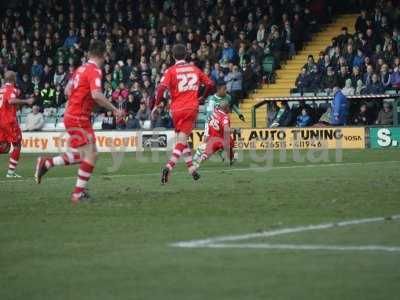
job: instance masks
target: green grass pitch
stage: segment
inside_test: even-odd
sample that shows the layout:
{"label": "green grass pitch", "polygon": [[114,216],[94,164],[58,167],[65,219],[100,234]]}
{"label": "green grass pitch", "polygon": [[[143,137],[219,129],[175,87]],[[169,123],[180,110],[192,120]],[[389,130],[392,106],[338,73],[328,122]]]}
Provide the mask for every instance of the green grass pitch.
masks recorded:
{"label": "green grass pitch", "polygon": [[[271,168],[256,168],[264,164],[259,153],[257,164],[246,151],[241,162],[230,168],[220,162],[209,162],[203,165],[201,181],[193,183],[181,164],[167,186],[159,186],[159,173],[165,161],[165,154],[160,154],[159,162],[146,153],[147,162],[139,162],[133,153],[124,155],[119,170],[112,173],[113,155],[101,154],[89,189],[95,199],[93,203],[72,206],[69,201],[70,193],[75,182],[76,167],[52,169],[41,186],[35,185],[32,178],[36,155],[22,155],[19,171],[25,180],[0,179],[0,300],[17,299],[80,299],[89,300],[118,299],[209,300],[308,299],[396,299],[400,296],[400,252],[368,251],[332,251],[324,250],[306,251],[298,250],[179,248],[170,246],[175,242],[244,234],[289,227],[400,214],[400,152],[395,150],[351,150],[343,152],[343,161],[336,164],[334,151],[329,153],[329,163],[293,162],[292,153],[287,153],[286,162],[280,161],[278,153],[274,153],[274,161]],[[393,220],[384,222],[249,240],[242,242],[341,245],[365,245],[400,246],[400,221]],[[4,173],[7,167],[7,156],[1,155],[0,166]],[[122,157],[114,156],[118,164]]]}

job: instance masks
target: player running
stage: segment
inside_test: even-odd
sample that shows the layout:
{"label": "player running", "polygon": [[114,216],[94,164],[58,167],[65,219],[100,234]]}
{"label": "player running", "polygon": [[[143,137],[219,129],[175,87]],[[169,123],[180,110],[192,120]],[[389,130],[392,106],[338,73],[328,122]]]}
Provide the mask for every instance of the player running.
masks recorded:
{"label": "player running", "polygon": [[222,100],[219,104],[214,110],[209,120],[208,125],[208,136],[205,144],[205,148],[202,154],[194,160],[194,164],[196,168],[199,168],[202,161],[206,160],[215,153],[220,151],[225,150],[231,164],[233,163],[235,156],[233,149],[234,145],[234,142],[231,136],[231,131],[229,115],[230,107],[229,102]]}
{"label": "player running", "polygon": [[164,93],[168,88],[171,98],[171,110],[173,122],[177,136],[177,142],[175,146],[171,157],[162,171],[161,184],[167,183],[171,172],[174,168],[179,158],[183,155],[187,167],[194,180],[198,180],[200,177],[192,163],[192,155],[191,150],[187,142],[189,136],[192,132],[198,114],[199,102],[198,96],[199,88],[202,83],[205,87],[204,95],[207,96],[214,87],[213,83],[200,69],[193,65],[189,64],[185,61],[186,54],[186,48],[183,44],[178,44],[173,47],[173,54],[176,64],[166,70],[159,84],[156,95],[156,104],[153,113],[163,98]]}
{"label": "player running", "polygon": [[72,150],[61,155],[50,158],[38,158],[35,176],[37,184],[40,184],[43,177],[49,169],[55,166],[67,166],[76,164],[80,164],[77,181],[71,197],[71,202],[76,203],[90,199],[86,189],[87,184],[94,170],[97,153],[95,142],[96,140],[94,131],[92,127],[90,116],[94,106],[96,104],[114,112],[118,116],[122,115],[121,111],[119,110],[103,95],[101,86],[102,74],[101,68],[104,63],[106,50],[104,42],[100,41],[93,41],[89,50],[89,58],[88,62],[77,69],[68,83],[65,89],[65,93],[68,98],[68,102],[66,111],[64,115],[64,122],[66,130],[70,137],[69,141],[69,145]]}
{"label": "player running", "polygon": [[[225,80],[217,80],[217,92],[213,95],[208,97],[206,103],[207,101],[206,108],[206,122],[204,132],[203,143],[198,146],[195,153],[194,158],[196,162],[204,152],[206,147],[206,142],[209,135],[209,131],[208,124],[213,113],[215,108],[222,102],[220,101],[226,101],[232,109],[238,116],[241,121],[246,121],[243,114],[237,105],[232,103],[232,98],[227,92],[227,88]],[[223,161],[224,161],[223,149],[218,153]]]}
{"label": "player running", "polygon": [[[19,124],[18,123],[16,114],[17,110],[17,105],[32,105],[34,100],[33,98],[23,100],[18,98],[19,92],[16,87],[16,73],[12,71],[8,71],[4,73],[5,85],[0,90],[0,154],[9,153],[9,167],[6,176],[8,178],[18,178],[22,177],[15,172],[20,157],[22,136]],[[10,152],[11,145],[13,150]]]}

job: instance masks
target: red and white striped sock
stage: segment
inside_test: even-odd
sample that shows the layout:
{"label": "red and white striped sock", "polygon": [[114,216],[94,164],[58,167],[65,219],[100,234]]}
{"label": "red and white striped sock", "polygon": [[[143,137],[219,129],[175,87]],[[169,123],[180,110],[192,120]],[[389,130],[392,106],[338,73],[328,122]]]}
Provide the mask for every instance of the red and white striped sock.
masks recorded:
{"label": "red and white striped sock", "polygon": [[188,169],[189,173],[192,174],[196,171],[196,169],[193,165],[192,158],[192,152],[188,145],[183,151],[183,154],[184,160]]}
{"label": "red and white striped sock", "polygon": [[13,151],[10,154],[9,160],[9,164],[8,173],[12,174],[15,173],[16,167],[17,167],[20,156],[20,151],[22,150],[18,147],[14,147]]}
{"label": "red and white striped sock", "polygon": [[95,167],[86,161],[82,161],[80,164],[80,167],[78,171],[78,177],[75,188],[73,192],[74,194],[78,194],[83,192],[85,189],[87,185],[88,181],[89,181]]}
{"label": "red and white striped sock", "polygon": [[187,146],[186,145],[181,143],[177,143],[173,151],[170,159],[166,165],[166,167],[170,170],[172,170],[175,166],[177,162],[181,156],[183,151]]}
{"label": "red and white striped sock", "polygon": [[71,165],[80,163],[80,154],[76,152],[67,152],[63,154],[62,155],[47,159],[45,163],[46,168],[49,169],[55,166],[66,165]]}

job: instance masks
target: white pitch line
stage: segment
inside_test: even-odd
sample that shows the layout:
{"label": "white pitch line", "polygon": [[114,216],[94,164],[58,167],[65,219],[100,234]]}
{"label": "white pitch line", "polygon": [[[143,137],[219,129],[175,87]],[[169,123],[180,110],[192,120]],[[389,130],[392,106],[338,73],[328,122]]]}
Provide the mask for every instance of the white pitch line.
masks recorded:
{"label": "white pitch line", "polygon": [[[219,173],[224,172],[228,173],[235,172],[245,172],[250,171],[265,172],[277,170],[295,169],[302,168],[319,168],[345,166],[357,166],[378,164],[382,164],[387,163],[387,164],[400,163],[400,161],[375,161],[371,162],[364,162],[342,163],[326,163],[316,164],[302,165],[280,166],[257,167],[239,168],[222,169],[208,170],[200,170],[200,173]],[[161,174],[158,172],[156,173],[148,173],[126,174],[104,174],[94,175],[97,177],[120,178],[129,177],[158,176]],[[35,178],[31,177],[20,179],[0,179],[0,183],[7,183],[22,182],[31,181]],[[76,179],[76,176],[67,176],[63,177],[52,177],[44,178],[44,181],[53,180],[72,179]],[[173,172],[174,175],[183,174],[187,175],[187,171],[180,171],[176,172]]]}
{"label": "white pitch line", "polygon": [[296,244],[259,244],[255,243],[235,244],[222,243],[220,244],[209,244],[204,246],[204,248],[235,248],[242,249],[240,248],[255,249],[282,250],[301,250],[314,251],[318,250],[335,251],[377,251],[396,252],[400,252],[400,247],[392,246],[371,245],[359,246],[330,245],[318,245]]}
{"label": "white pitch line", "polygon": [[[197,240],[185,241],[174,243],[170,246],[185,248],[229,248],[230,244],[233,248],[240,248],[240,244],[231,244],[225,242],[233,242],[258,238],[266,238],[274,236],[285,235],[295,233],[299,233],[308,231],[319,230],[356,225],[371,223],[382,222],[386,220],[400,220],[400,214],[387,217],[382,217],[361,219],[328,223],[286,228],[261,232],[259,233],[254,233],[239,235],[226,236]],[[276,246],[271,244],[247,244],[247,246],[243,246],[243,248],[261,248],[272,249],[271,247]],[[333,246],[309,245],[302,245],[308,247],[333,247]],[[356,246],[359,247],[378,247],[376,246]],[[294,248],[300,245],[293,245]],[[339,248],[345,246],[335,246]],[[393,249],[398,247],[389,247]],[[293,246],[289,246],[289,248]],[[259,245],[261,246],[254,246]]]}

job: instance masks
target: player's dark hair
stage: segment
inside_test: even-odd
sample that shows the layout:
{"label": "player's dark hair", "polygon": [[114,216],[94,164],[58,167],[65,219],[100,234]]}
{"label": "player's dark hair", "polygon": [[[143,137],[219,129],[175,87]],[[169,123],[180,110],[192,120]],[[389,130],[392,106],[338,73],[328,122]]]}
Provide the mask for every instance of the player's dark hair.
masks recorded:
{"label": "player's dark hair", "polygon": [[216,87],[218,88],[224,86],[226,86],[226,83],[224,79],[218,79],[216,83]]}
{"label": "player's dark hair", "polygon": [[89,50],[89,54],[90,56],[101,57],[105,54],[106,50],[106,46],[104,42],[99,40],[94,40],[90,45]]}
{"label": "player's dark hair", "polygon": [[186,47],[182,44],[176,44],[175,46],[174,44],[172,51],[173,55],[176,60],[182,60],[186,58]]}

